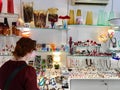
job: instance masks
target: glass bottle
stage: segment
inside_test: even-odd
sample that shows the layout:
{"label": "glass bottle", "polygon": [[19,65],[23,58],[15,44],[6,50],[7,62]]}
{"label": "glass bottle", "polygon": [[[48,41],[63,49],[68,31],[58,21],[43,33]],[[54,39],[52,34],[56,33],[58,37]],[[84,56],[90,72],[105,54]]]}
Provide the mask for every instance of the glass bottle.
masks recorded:
{"label": "glass bottle", "polygon": [[69,13],[70,19],[68,21],[68,25],[74,24],[74,10],[70,10]]}
{"label": "glass bottle", "polygon": [[4,34],[3,33],[3,28],[4,24],[2,23],[0,23],[0,35]]}
{"label": "glass bottle", "polygon": [[77,9],[76,18],[76,24],[83,24],[83,19],[81,15],[81,10],[79,9]]}
{"label": "glass bottle", "polygon": [[88,11],[87,13],[86,20],[86,25],[92,25],[93,23],[93,16],[92,11]]}
{"label": "glass bottle", "polygon": [[9,28],[8,20],[6,16],[4,19],[4,26]]}
{"label": "glass bottle", "polygon": [[3,33],[3,35],[9,35],[10,33],[8,21],[8,20],[5,16],[4,20]]}

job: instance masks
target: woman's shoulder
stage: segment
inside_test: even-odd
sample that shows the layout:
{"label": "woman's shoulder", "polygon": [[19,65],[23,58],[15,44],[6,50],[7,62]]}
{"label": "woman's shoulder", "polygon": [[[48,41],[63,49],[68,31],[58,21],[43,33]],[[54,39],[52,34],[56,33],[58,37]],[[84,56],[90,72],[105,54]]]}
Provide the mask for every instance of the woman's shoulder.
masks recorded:
{"label": "woman's shoulder", "polygon": [[27,65],[27,68],[26,66],[24,70],[25,74],[26,77],[33,76],[31,77],[36,77],[36,71],[34,67]]}
{"label": "woman's shoulder", "polygon": [[1,68],[6,67],[7,67],[8,64],[9,66],[10,60],[6,61],[1,67]]}
{"label": "woman's shoulder", "polygon": [[35,71],[35,68],[29,65],[27,65],[26,69],[31,71]]}
{"label": "woman's shoulder", "polygon": [[25,69],[26,72],[33,73],[31,72],[36,73],[36,71],[34,67],[27,65],[27,67]]}

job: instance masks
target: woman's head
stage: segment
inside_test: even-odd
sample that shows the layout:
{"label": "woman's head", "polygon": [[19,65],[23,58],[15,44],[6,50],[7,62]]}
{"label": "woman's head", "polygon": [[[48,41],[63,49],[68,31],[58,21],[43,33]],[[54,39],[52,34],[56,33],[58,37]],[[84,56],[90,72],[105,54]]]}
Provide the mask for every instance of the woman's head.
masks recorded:
{"label": "woman's head", "polygon": [[29,53],[31,53],[34,49],[35,51],[36,45],[36,41],[31,39],[32,38],[23,37],[19,39],[16,44],[15,50],[13,51],[13,55],[16,57],[23,57]]}

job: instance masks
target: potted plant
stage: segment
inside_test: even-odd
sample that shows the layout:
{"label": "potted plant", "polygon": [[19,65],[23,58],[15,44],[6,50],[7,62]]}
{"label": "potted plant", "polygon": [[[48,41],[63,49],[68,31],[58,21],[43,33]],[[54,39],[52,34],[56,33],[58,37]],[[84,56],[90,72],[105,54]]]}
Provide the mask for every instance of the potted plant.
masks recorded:
{"label": "potted plant", "polygon": [[54,68],[57,69],[59,69],[60,65],[58,64],[54,64]]}

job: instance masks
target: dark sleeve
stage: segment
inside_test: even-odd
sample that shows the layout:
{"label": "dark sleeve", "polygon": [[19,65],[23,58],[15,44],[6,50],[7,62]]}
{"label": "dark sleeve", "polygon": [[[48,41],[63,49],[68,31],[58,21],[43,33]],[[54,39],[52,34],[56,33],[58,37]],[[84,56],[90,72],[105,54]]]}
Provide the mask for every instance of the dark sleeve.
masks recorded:
{"label": "dark sleeve", "polygon": [[[0,79],[1,81],[1,66],[0,68]],[[0,80],[0,88],[1,90],[2,84],[2,83]]]}
{"label": "dark sleeve", "polygon": [[26,79],[25,84],[25,90],[39,90],[37,87],[37,78],[35,69],[32,67],[28,66],[28,67],[25,74]]}
{"label": "dark sleeve", "polygon": [[5,79],[6,76],[7,78],[7,74],[2,74],[5,73],[8,68],[6,67],[7,65],[6,66],[7,62],[5,62],[0,68],[0,89],[3,88],[3,83],[5,82],[4,78]]}

